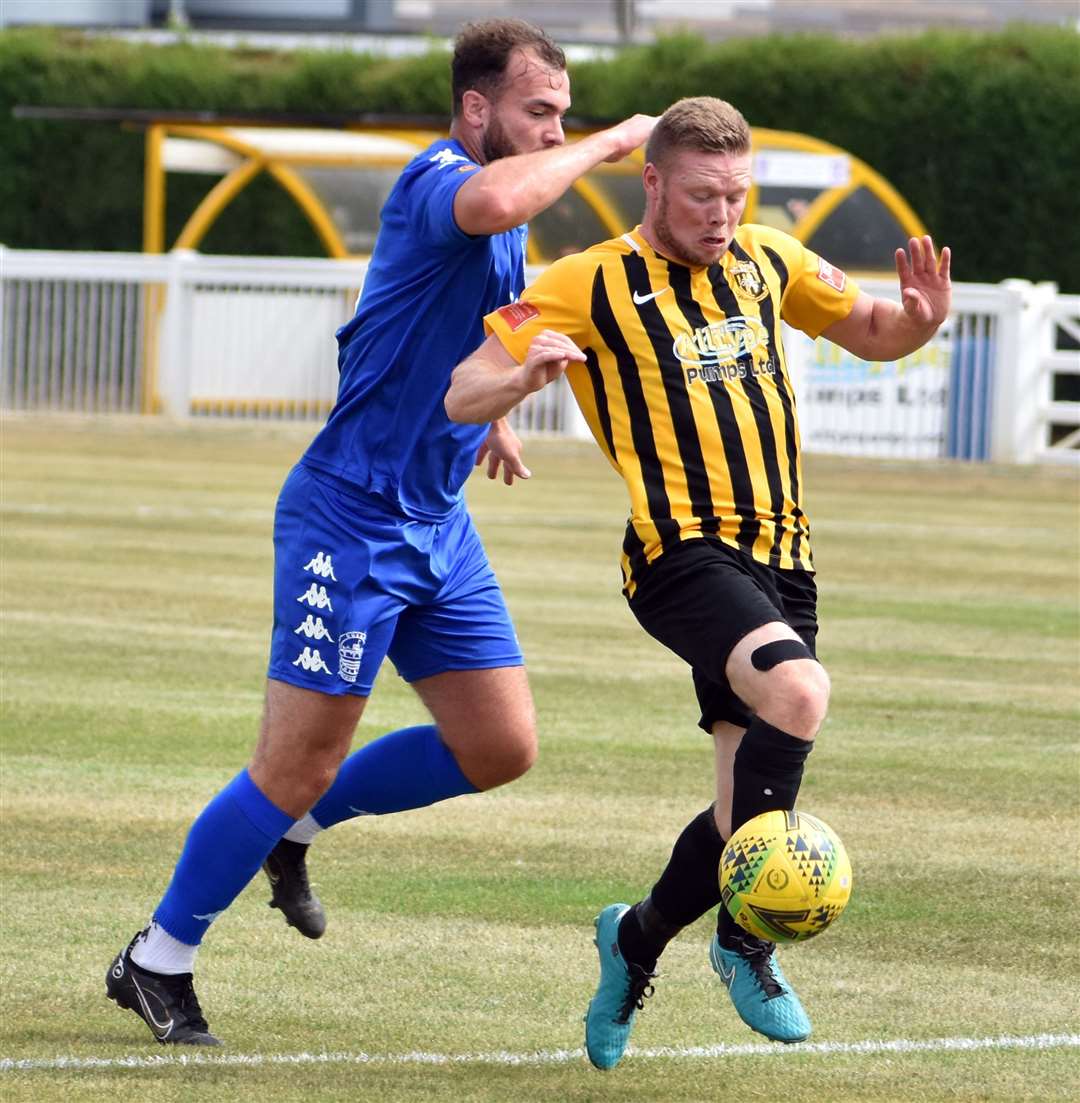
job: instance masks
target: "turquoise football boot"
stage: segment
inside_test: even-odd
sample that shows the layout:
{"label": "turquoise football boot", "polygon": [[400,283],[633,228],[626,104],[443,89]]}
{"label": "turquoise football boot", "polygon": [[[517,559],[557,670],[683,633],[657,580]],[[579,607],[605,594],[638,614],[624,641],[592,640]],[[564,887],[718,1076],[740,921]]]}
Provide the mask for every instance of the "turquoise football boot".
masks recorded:
{"label": "turquoise football boot", "polygon": [[586,1016],[586,1049],[590,1062],[599,1069],[605,1070],[616,1066],[626,1049],[637,1010],[642,1008],[644,999],[652,995],[653,987],[651,983],[656,974],[648,973],[639,966],[625,961],[619,949],[617,936],[620,920],[629,909],[627,904],[617,903],[606,907],[595,919],[596,934],[595,941],[600,957],[600,981],[595,995],[589,1005]]}
{"label": "turquoise football boot", "polygon": [[778,963],[775,944],[742,932],[729,934],[725,939],[729,947],[722,947],[718,936],[714,935],[710,947],[710,962],[728,990],[736,1010],[743,1021],[755,1031],[774,1041],[793,1043],[805,1040],[811,1034],[811,1023],[797,995],[793,992]]}

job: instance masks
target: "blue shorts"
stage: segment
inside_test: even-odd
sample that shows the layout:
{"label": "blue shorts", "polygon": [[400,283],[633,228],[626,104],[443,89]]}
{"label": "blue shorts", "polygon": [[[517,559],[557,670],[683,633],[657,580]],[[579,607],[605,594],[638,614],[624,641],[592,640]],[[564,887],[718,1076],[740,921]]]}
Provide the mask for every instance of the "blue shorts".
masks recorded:
{"label": "blue shorts", "polygon": [[464,507],[439,524],[416,521],[385,512],[300,464],[289,473],[279,495],[274,526],[274,619],[268,677],[326,694],[369,695],[384,657],[388,655],[404,680],[411,682],[451,670],[487,669],[523,665],[523,658],[505,603],[471,518]]}

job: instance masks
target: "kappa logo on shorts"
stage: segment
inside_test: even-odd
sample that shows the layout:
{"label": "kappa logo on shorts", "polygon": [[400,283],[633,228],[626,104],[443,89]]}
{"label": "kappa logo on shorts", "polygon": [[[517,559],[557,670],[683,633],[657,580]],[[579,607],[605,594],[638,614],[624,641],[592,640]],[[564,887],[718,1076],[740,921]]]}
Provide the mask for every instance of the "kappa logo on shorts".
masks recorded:
{"label": "kappa logo on shorts", "polygon": [[307,638],[316,640],[327,639],[331,643],[335,642],[333,638],[323,623],[321,617],[314,617],[309,613],[305,620],[294,630],[294,634],[304,634]]}
{"label": "kappa logo on shorts", "polygon": [[333,613],[333,606],[324,586],[317,585],[313,582],[307,591],[296,599],[298,603],[305,603],[313,608],[326,609]]}
{"label": "kappa logo on shorts", "polygon": [[350,631],[341,633],[339,641],[339,676],[348,683],[355,683],[357,678],[366,640],[366,632],[358,631]]}
{"label": "kappa logo on shorts", "polygon": [[312,572],[316,575],[323,578],[329,578],[334,581],[338,581],[333,571],[332,556],[319,550],[304,567],[303,570]]}
{"label": "kappa logo on shorts", "polygon": [[320,672],[332,676],[332,672],[325,663],[318,649],[305,646],[302,652],[292,664],[294,666],[299,666],[308,671]]}

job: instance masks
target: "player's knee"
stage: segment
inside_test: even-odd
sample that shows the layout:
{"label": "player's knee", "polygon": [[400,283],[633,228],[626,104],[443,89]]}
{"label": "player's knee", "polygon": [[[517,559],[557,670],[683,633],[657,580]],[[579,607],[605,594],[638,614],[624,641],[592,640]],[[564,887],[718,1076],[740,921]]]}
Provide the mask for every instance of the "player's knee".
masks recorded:
{"label": "player's knee", "polygon": [[295,776],[294,785],[297,802],[310,808],[323,796],[333,783],[340,765],[340,760],[325,758],[307,764],[306,768]]}
{"label": "player's knee", "polygon": [[760,710],[760,714],[771,723],[798,738],[813,739],[824,721],[829,702],[830,684],[827,673],[818,662],[810,660],[784,663],[776,667],[771,678],[772,683],[768,706]]}
{"label": "player's knee", "polygon": [[538,754],[538,748],[535,736],[530,740],[522,739],[508,749],[503,762],[503,773],[502,780],[497,784],[504,784],[521,777],[534,765]]}
{"label": "player's knee", "polygon": [[515,724],[504,729],[491,740],[485,742],[485,750],[470,762],[460,763],[463,771],[478,789],[487,790],[509,783],[524,775],[534,764],[538,755],[538,744],[535,721],[530,718],[521,720]]}
{"label": "player's knee", "polygon": [[531,719],[519,723],[507,736],[503,744],[503,752],[500,757],[502,779],[496,784],[504,784],[523,776],[535,763],[538,753],[538,742],[535,722]]}

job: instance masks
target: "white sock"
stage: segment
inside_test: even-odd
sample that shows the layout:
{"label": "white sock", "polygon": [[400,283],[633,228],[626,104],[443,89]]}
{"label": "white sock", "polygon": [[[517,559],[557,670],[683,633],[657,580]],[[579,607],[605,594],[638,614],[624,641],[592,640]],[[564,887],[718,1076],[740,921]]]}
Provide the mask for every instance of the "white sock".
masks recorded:
{"label": "white sock", "polygon": [[198,946],[189,945],[174,938],[155,921],[151,923],[148,929],[131,950],[131,958],[137,966],[148,971],[161,974],[172,975],[193,972]]}
{"label": "white sock", "polygon": [[309,812],[293,824],[283,837],[292,842],[309,845],[319,833],[325,829],[317,822]]}

